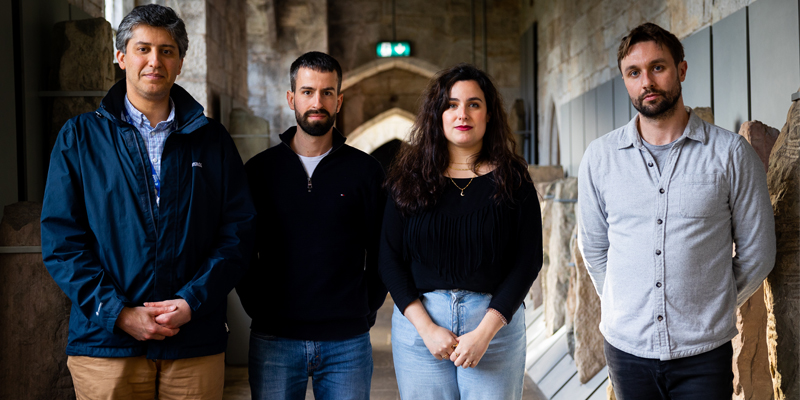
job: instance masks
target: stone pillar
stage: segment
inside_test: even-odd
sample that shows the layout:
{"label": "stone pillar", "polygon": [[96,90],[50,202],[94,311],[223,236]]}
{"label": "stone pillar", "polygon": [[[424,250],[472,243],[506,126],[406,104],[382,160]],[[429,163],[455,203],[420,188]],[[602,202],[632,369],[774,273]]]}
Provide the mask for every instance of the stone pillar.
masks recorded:
{"label": "stone pillar", "polygon": [[[0,399],[74,399],[75,395],[70,374],[67,369],[65,349],[67,344],[68,322],[71,303],[55,283],[43,265],[41,253],[25,253],[21,254],[0,254],[0,335]],[[0,229],[0,246],[40,246],[40,225],[41,203],[23,202],[6,206]]]}
{"label": "stone pillar", "polygon": [[[53,48],[48,86],[53,90],[62,92],[69,91],[108,91],[114,83],[115,73],[113,62],[114,54],[111,25],[103,18],[67,21],[55,23],[52,36]],[[52,100],[53,104],[51,119],[52,126],[50,130],[48,145],[52,146],[59,131],[66,121],[79,114],[96,111],[103,97],[93,96],[91,97],[57,97]]]}
{"label": "stone pillar", "polygon": [[286,91],[290,89],[289,70],[292,62],[301,55],[309,51],[328,52],[328,9],[326,0],[300,0],[286,1],[264,0],[247,0],[247,34],[248,64],[247,68],[249,93],[248,105],[256,115],[267,120],[272,130],[270,140],[273,144],[280,143],[278,135],[288,128],[296,124],[294,112],[289,109],[286,100]]}
{"label": "stone pillar", "polygon": [[777,254],[775,267],[764,283],[765,300],[768,312],[767,336],[770,364],[775,400],[800,399],[800,315],[800,161],[800,101],[795,101],[790,108],[787,117],[787,122],[781,131],[770,156],[768,179],[768,185],[775,217],[775,225],[777,241]]}
{"label": "stone pillar", "polygon": [[[732,341],[734,352],[733,361],[734,383],[734,400],[768,400],[773,398],[773,391],[770,377],[766,334],[767,314],[762,286],[737,310],[737,328],[739,333]],[[741,125],[739,134],[746,138],[756,151],[763,163],[765,172],[769,169],[769,155],[778,136],[779,131],[758,121],[747,121]]]}
{"label": "stone pillar", "polygon": [[552,205],[551,226],[549,245],[549,266],[543,281],[546,331],[550,334],[555,333],[565,322],[565,305],[569,286],[570,266],[570,242],[576,222],[575,211],[575,203],[577,199],[577,178],[571,177],[557,182],[555,186],[554,197]]}
{"label": "stone pillar", "polygon": [[575,264],[575,311],[573,321],[574,338],[575,342],[574,358],[578,371],[578,376],[582,384],[586,383],[598,373],[606,364],[604,353],[604,339],[599,330],[599,325],[601,317],[601,302],[586,268],[577,244],[578,227],[576,223],[571,244],[572,258]]}
{"label": "stone pillar", "polygon": [[241,157],[243,162],[247,162],[252,157],[269,147],[269,135],[270,131],[268,122],[262,118],[254,116],[245,110],[236,108],[230,113],[230,134],[234,136],[234,141]]}
{"label": "stone pillar", "polygon": [[542,267],[538,275],[531,288],[531,296],[534,300],[534,302],[538,299],[539,302],[537,306],[543,304],[544,300],[547,296],[547,289],[543,283],[546,279],[548,269],[550,263],[549,250],[550,236],[552,225],[552,209],[553,199],[555,195],[556,182],[552,182],[544,186],[544,189],[540,192],[542,196],[540,199],[540,203],[542,219],[543,260]]}

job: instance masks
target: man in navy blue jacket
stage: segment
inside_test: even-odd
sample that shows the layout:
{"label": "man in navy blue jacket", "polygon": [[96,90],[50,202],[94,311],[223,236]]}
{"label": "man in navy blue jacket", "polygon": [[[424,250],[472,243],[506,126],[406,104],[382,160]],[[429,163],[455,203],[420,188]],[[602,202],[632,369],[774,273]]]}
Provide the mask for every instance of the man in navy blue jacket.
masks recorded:
{"label": "man in navy blue jacket", "polygon": [[127,76],[110,90],[97,111],[72,118],[61,130],[51,156],[42,215],[42,246],[44,263],[58,285],[72,301],[67,350],[68,364],[78,398],[221,398],[224,379],[224,353],[227,339],[226,296],[245,272],[251,252],[255,213],[240,157],[224,126],[203,116],[203,107],[175,83],[188,47],[188,38],[183,21],[170,8],[154,5],[137,7],[121,22],[116,39],[118,63]]}

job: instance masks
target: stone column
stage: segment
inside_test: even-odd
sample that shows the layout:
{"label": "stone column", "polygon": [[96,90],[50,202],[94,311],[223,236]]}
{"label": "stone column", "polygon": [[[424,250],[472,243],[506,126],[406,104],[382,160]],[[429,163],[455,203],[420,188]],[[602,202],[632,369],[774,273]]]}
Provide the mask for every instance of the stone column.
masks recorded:
{"label": "stone column", "polygon": [[556,182],[552,182],[544,186],[544,188],[541,192],[542,196],[540,203],[542,218],[543,261],[541,269],[531,289],[530,295],[535,302],[538,298],[539,305],[544,304],[544,300],[547,296],[547,289],[544,283],[550,263],[549,250],[550,236],[552,225],[552,209],[553,199],[555,195]]}
{"label": "stone column", "polygon": [[[71,303],[55,283],[43,265],[41,253],[25,253],[21,254],[0,254],[0,338],[0,399],[74,399],[75,395],[70,374],[67,369],[65,349],[67,344],[68,322]],[[0,229],[0,246],[40,246],[40,225],[41,203],[23,202],[6,206]]]}
{"label": "stone column", "polygon": [[565,306],[569,286],[570,266],[570,242],[576,222],[575,211],[575,202],[577,198],[577,178],[571,177],[557,182],[555,186],[554,197],[552,205],[551,228],[549,244],[549,266],[543,281],[546,331],[550,334],[554,333],[565,323]]}
{"label": "stone column", "polygon": [[599,372],[606,364],[604,353],[604,339],[599,330],[599,325],[601,317],[601,302],[586,268],[577,244],[578,228],[576,224],[573,234],[571,245],[572,258],[575,264],[575,310],[573,319],[574,341],[574,359],[578,370],[578,374],[581,384],[585,384]]}
{"label": "stone column", "polygon": [[[767,315],[763,287],[758,289],[737,311],[737,328],[739,333],[732,341],[734,352],[733,361],[734,383],[734,400],[769,400],[773,398],[773,392],[769,367],[766,333]],[[761,159],[766,173],[769,163],[769,155],[779,134],[778,130],[770,127],[758,121],[747,121],[741,125],[739,134],[747,139]]]}
{"label": "stone column", "polygon": [[[114,56],[111,25],[103,18],[67,21],[55,23],[52,36],[53,48],[48,86],[53,90],[62,92],[77,91],[108,91],[114,83],[115,73],[113,63]],[[53,104],[48,145],[51,146],[64,123],[71,118],[82,113],[93,112],[99,107],[102,97],[96,96],[86,97],[57,97],[52,100]]]}
{"label": "stone column", "polygon": [[795,101],[790,108],[787,117],[787,122],[781,131],[770,156],[768,179],[768,185],[775,217],[775,225],[777,241],[777,254],[775,267],[766,280],[764,286],[765,297],[768,313],[767,335],[770,365],[775,399],[780,400],[800,398],[800,313],[800,161],[800,101]]}

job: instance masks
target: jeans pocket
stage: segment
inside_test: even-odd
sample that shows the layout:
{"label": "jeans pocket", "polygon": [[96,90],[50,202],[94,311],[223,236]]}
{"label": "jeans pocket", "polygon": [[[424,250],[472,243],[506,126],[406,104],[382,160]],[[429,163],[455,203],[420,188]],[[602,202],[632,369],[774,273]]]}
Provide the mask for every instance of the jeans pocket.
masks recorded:
{"label": "jeans pocket", "polygon": [[682,217],[699,218],[708,217],[712,215],[718,207],[719,189],[716,180],[716,174],[685,174],[681,183],[680,204],[680,210]]}
{"label": "jeans pocket", "polygon": [[424,343],[413,324],[395,307],[392,317],[391,340],[400,344],[413,347],[418,340],[424,347]]}

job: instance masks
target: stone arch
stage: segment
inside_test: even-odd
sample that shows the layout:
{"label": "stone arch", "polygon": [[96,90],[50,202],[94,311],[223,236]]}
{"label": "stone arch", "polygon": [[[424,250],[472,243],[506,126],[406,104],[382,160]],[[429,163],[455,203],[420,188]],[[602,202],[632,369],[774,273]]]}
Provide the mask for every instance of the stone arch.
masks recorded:
{"label": "stone arch", "polygon": [[364,123],[353,131],[347,138],[347,144],[369,154],[381,146],[396,139],[401,141],[408,142],[408,137],[411,128],[414,122],[414,115],[407,111],[399,108],[393,108],[380,114]]}
{"label": "stone arch", "polygon": [[366,79],[385,71],[393,69],[400,69],[417,74],[429,79],[440,69],[435,65],[423,60],[411,57],[405,57],[401,58],[387,58],[377,59],[345,73],[343,79],[340,92],[344,92],[349,88]]}
{"label": "stone arch", "polygon": [[425,61],[411,58],[399,58],[397,59],[381,59],[370,62],[345,73],[341,92],[345,98],[336,120],[336,125],[339,130],[348,136],[358,127],[382,113],[393,108],[399,108],[414,114],[417,110],[421,96],[432,77],[439,68]]}

